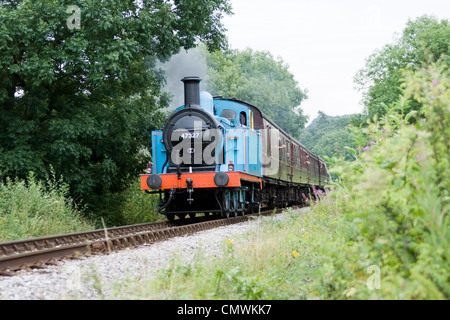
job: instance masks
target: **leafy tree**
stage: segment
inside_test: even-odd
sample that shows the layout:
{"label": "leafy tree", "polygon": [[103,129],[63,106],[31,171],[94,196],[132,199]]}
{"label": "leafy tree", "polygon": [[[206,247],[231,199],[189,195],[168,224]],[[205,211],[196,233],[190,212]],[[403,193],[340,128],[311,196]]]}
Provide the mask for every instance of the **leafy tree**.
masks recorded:
{"label": "leafy tree", "polygon": [[353,160],[354,158],[351,152],[346,147],[352,146],[354,142],[354,135],[346,128],[351,122],[352,115],[332,117],[327,115],[323,111],[318,111],[318,116],[306,129],[302,130],[300,141],[311,151],[324,158],[330,158],[335,156],[340,157],[346,160]]}
{"label": "leafy tree", "polygon": [[[166,59],[181,49],[194,47],[198,41],[204,42],[212,49],[222,48],[226,43],[221,18],[224,13],[230,13],[229,0],[139,0],[87,0],[83,1],[65,0],[6,0],[0,3],[0,168],[5,176],[26,177],[29,171],[34,171],[39,178],[45,176],[52,165],[57,175],[62,175],[71,188],[72,193],[86,200],[108,191],[120,191],[145,165],[145,159],[139,153],[143,146],[148,145],[151,130],[160,127],[164,116],[158,109],[168,104],[168,97],[159,93],[164,80],[163,73],[154,66],[157,59]],[[80,27],[71,28],[75,11],[67,10],[71,4],[79,7]]]}
{"label": "leafy tree", "polygon": [[300,107],[301,102],[307,98],[306,90],[302,92],[293,76],[289,71],[288,67],[281,58],[275,59],[269,52],[255,51],[248,49],[243,51],[233,50],[228,50],[224,52],[218,51],[207,55],[209,89],[213,94],[231,98],[235,97],[254,105],[259,108],[270,118],[294,137],[298,137],[301,130],[307,122],[307,118]]}
{"label": "leafy tree", "polygon": [[[381,49],[376,51],[367,59],[365,68],[359,71],[355,79],[358,89],[363,92],[363,101],[366,107],[364,114],[371,119],[376,115],[380,116],[385,114],[386,110],[384,106],[397,100],[402,91],[400,87],[402,76],[401,70],[409,67],[413,70],[417,70],[426,62],[436,61],[440,59],[444,62],[450,64],[450,25],[448,20],[442,20],[440,21],[436,18],[425,15],[414,20],[409,20],[400,37],[394,40],[394,42],[385,46]],[[417,101],[411,100],[407,111],[420,109],[420,105]]]}

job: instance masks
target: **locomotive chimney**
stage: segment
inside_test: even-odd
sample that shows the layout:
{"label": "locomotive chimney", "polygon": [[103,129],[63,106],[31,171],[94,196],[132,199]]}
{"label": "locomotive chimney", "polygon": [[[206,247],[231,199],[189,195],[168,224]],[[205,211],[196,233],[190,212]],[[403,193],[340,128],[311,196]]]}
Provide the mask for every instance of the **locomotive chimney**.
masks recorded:
{"label": "locomotive chimney", "polygon": [[200,83],[201,79],[199,77],[195,77],[191,76],[193,77],[186,77],[180,80],[184,82],[185,100],[185,107],[200,107]]}

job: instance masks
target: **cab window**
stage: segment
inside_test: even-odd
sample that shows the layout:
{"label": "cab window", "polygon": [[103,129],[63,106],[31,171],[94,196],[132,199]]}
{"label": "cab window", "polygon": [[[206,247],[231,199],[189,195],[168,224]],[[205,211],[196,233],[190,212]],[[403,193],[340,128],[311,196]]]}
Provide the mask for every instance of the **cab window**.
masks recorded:
{"label": "cab window", "polygon": [[229,120],[233,120],[236,119],[236,112],[234,110],[228,109],[223,109],[221,113],[221,117],[225,118]]}
{"label": "cab window", "polygon": [[245,112],[241,112],[240,115],[240,125],[243,126],[247,126],[247,117]]}

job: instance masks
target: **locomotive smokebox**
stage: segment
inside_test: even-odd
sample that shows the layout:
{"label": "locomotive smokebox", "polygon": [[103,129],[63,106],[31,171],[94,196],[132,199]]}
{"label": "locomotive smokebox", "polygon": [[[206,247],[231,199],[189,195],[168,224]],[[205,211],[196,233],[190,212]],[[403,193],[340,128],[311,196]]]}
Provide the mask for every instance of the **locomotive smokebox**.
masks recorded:
{"label": "locomotive smokebox", "polygon": [[185,107],[200,107],[200,82],[202,81],[199,77],[195,77],[191,76],[193,77],[186,77],[180,80],[184,82],[185,102]]}

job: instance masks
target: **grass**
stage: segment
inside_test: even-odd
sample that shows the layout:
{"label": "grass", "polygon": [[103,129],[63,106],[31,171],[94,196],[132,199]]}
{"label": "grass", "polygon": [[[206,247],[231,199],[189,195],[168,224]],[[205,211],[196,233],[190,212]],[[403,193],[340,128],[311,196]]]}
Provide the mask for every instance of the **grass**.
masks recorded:
{"label": "grass", "polygon": [[227,239],[223,244],[223,255],[218,258],[212,258],[200,252],[193,263],[187,263],[175,257],[169,268],[161,270],[155,279],[128,284],[116,295],[121,296],[121,292],[126,292],[127,299],[228,299],[233,300],[252,299],[317,299],[320,294],[316,285],[322,277],[322,271],[320,265],[326,252],[318,253],[324,239],[329,238],[335,222],[333,218],[318,211],[314,210],[308,213],[301,213],[300,211],[288,210],[283,218],[261,218],[261,223],[259,228],[235,239]]}
{"label": "grass", "polygon": [[74,204],[68,195],[68,186],[59,181],[49,179],[46,183],[40,181],[36,181],[32,173],[27,181],[19,180],[12,181],[8,179],[4,182],[0,182],[0,242],[73,232],[94,229],[95,224],[84,217],[83,211]]}
{"label": "grass", "polygon": [[157,205],[160,198],[156,195],[149,195],[140,190],[139,181],[130,185],[125,191],[112,194],[104,195],[98,205],[94,208],[81,207],[77,206],[70,196],[68,187],[62,180],[58,181],[53,177],[45,181],[37,181],[32,172],[26,180],[12,180],[6,177],[5,182],[0,182],[0,242],[82,231],[92,230],[104,227],[106,222],[107,227],[136,224],[160,220],[164,217],[156,212]]}

